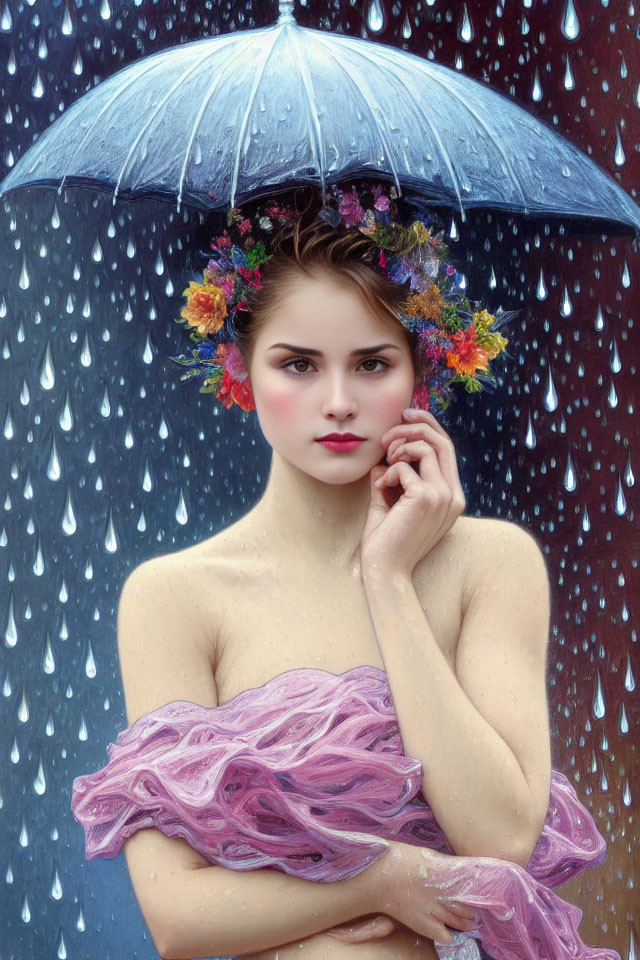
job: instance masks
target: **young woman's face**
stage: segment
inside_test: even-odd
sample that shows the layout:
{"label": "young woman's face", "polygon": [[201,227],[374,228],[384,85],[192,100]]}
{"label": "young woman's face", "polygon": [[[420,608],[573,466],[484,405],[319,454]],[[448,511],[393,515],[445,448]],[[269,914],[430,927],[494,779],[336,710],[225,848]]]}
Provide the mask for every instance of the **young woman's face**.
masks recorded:
{"label": "young woman's face", "polygon": [[[296,282],[256,338],[249,374],[260,426],[268,442],[284,458],[308,474],[329,483],[348,483],[359,479],[387,454],[379,439],[391,426],[402,422],[402,410],[411,404],[415,380],[411,351],[399,324],[386,323],[373,313],[356,289],[338,284],[331,279],[302,279]],[[318,440],[328,434],[349,432],[364,439],[351,449],[343,446],[333,450]]]}

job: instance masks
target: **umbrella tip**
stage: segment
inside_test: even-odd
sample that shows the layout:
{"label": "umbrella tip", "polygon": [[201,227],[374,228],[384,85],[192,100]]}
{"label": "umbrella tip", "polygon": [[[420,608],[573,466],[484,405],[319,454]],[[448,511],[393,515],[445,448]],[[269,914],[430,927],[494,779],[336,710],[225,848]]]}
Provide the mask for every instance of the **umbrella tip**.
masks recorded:
{"label": "umbrella tip", "polygon": [[296,20],[293,11],[294,4],[293,0],[279,0],[278,5],[278,19],[276,25],[280,25],[286,23],[291,23],[296,24]]}

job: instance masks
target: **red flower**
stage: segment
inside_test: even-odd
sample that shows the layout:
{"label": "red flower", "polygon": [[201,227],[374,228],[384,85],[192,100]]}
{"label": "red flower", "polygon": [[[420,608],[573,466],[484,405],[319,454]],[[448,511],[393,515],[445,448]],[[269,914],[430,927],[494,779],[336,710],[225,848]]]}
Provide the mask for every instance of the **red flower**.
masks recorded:
{"label": "red flower", "polygon": [[249,379],[248,378],[242,381],[234,380],[228,370],[225,370],[221,385],[215,397],[222,402],[226,409],[230,409],[235,403],[241,407],[244,411],[248,412],[255,409],[255,403]]}
{"label": "red flower", "polygon": [[453,368],[459,373],[474,376],[477,369],[487,372],[489,357],[487,351],[478,345],[475,338],[476,330],[472,324],[464,330],[458,331],[450,337],[454,345],[454,351],[447,351],[447,365]]}

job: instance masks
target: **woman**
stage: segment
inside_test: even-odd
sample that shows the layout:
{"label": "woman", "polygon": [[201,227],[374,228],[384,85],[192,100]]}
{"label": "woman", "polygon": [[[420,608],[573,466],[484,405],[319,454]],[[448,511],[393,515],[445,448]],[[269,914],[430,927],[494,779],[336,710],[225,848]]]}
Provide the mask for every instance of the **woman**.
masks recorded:
{"label": "woman", "polygon": [[[413,246],[385,220],[384,244],[398,255],[391,264],[373,240],[383,230],[371,217],[390,208],[381,186],[369,193],[367,210],[356,188],[340,208],[347,226],[295,216],[270,258],[256,241],[239,258],[225,230],[203,286],[194,285],[183,318],[202,336],[220,330],[233,303],[233,345],[216,345],[218,399],[254,410],[273,453],[269,478],[261,500],[239,521],[204,543],[141,565],[124,584],[118,614],[119,648],[130,730],[120,735],[108,768],[74,782],[73,812],[88,828],[87,856],[113,855],[124,846],[136,895],[162,957],[229,955],[314,958],[481,957],[472,933],[497,957],[617,957],[613,952],[589,951],[577,937],[578,912],[524,873],[550,820],[549,798],[562,799],[552,773],[545,677],[550,592],[544,560],[535,540],[515,524],[463,516],[465,503],[450,437],[429,411],[409,405],[447,396],[452,366],[461,379],[487,367],[507,341],[488,330],[493,319],[478,311],[472,353],[454,301],[433,283],[436,245],[417,229]],[[566,832],[572,853],[545,865],[555,884],[603,853],[593,821],[582,807],[583,826]],[[444,382],[433,375],[439,355],[433,337],[427,343],[398,316],[417,316],[417,307],[454,323],[448,338],[460,348]],[[268,219],[258,213],[238,222],[245,235]],[[241,291],[225,271],[231,267],[242,278]]]}

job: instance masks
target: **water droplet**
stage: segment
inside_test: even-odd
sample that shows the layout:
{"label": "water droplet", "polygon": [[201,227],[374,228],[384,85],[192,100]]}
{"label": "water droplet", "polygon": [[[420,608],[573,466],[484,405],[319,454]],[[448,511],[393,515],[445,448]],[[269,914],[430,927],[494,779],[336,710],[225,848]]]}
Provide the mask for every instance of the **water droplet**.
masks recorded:
{"label": "water droplet", "polygon": [[96,240],[91,254],[92,258],[95,262],[101,262],[103,259],[103,252],[99,240]]}
{"label": "water droplet", "polygon": [[561,26],[562,32],[567,39],[574,40],[578,37],[580,30],[580,24],[577,17],[574,5],[573,0],[567,0],[564,15]]}
{"label": "water droplet", "polygon": [[597,671],[596,691],[592,707],[593,714],[596,719],[602,719],[605,715],[606,711],[599,667]]}
{"label": "water droplet", "polygon": [[[64,404],[59,416],[58,421],[60,427],[63,431],[68,432],[72,430],[74,425],[74,419],[70,404],[70,395],[68,389],[65,393],[65,399]],[[55,440],[53,449],[55,449]]]}
{"label": "water droplet", "polygon": [[619,714],[619,720],[618,724],[619,728],[621,734],[627,734],[629,730],[628,719],[627,717],[624,703],[621,703]]}
{"label": "water droplet", "polygon": [[39,68],[37,68],[36,75],[32,87],[31,91],[32,95],[35,99],[40,99],[43,95],[45,90],[43,80]]}
{"label": "water droplet", "polygon": [[632,470],[630,457],[630,453],[628,450],[627,455],[627,462],[624,475],[626,484],[629,488],[634,485],[635,481],[634,475]]}
{"label": "water droplet", "polygon": [[615,338],[614,338],[611,345],[613,350],[612,355],[610,361],[610,367],[611,371],[615,374],[619,373],[621,369],[621,363],[618,351],[617,343]]}
{"label": "water droplet", "polygon": [[525,445],[530,449],[534,449],[536,445],[536,438],[530,413],[528,416],[528,422],[527,433],[525,439]]}
{"label": "water droplet", "polygon": [[565,284],[564,290],[563,299],[561,306],[561,312],[564,317],[568,317],[572,315],[573,309],[568,293],[567,288]]}
{"label": "water droplet", "polygon": [[[25,894],[22,905],[21,912],[21,918],[25,923],[29,923],[31,918],[31,912],[27,895]],[[26,843],[22,845],[26,847]]]}
{"label": "water droplet", "polygon": [[604,318],[601,306],[599,303],[596,316],[595,325],[595,329],[598,331],[602,331],[604,327]]}
{"label": "water droplet", "polygon": [[89,642],[88,652],[85,664],[85,673],[88,678],[91,679],[95,678],[97,672],[96,667],[95,659],[94,658],[90,641]]}
{"label": "water droplet", "polygon": [[548,372],[547,387],[543,402],[546,410],[552,412],[556,410],[558,406],[558,399],[553,379],[551,367],[549,364]]}
{"label": "water droplet", "polygon": [[384,14],[379,0],[371,0],[367,15],[367,22],[369,29],[373,32],[381,32],[384,27]]}
{"label": "water droplet", "polygon": [[622,286],[628,289],[631,283],[631,279],[628,265],[625,259],[622,277]]}
{"label": "water droplet", "polygon": [[50,637],[47,635],[42,663],[43,672],[48,675],[52,675],[55,670],[55,660]]}
{"label": "water droplet", "polygon": [[45,390],[49,390],[53,388],[55,384],[55,370],[49,341],[47,341],[44,357],[40,367],[39,380],[41,387]]}
{"label": "water droplet", "polygon": [[537,297],[540,301],[544,301],[547,297],[548,294],[544,279],[542,267],[540,270],[540,274],[536,292]]}
{"label": "water droplet", "polygon": [[534,102],[540,102],[543,96],[542,89],[540,83],[539,70],[536,65],[534,76],[534,83],[532,91],[532,98]]}
{"label": "water droplet", "polygon": [[82,714],[81,720],[81,724],[78,733],[78,740],[85,742],[88,738],[88,733],[84,717]]}
{"label": "water droplet", "polygon": [[626,512],[627,505],[622,486],[621,478],[618,473],[618,478],[614,508],[616,515],[621,516]]}
{"label": "water droplet", "polygon": [[81,364],[85,367],[90,367],[92,363],[92,357],[88,337],[85,333],[85,338],[83,344],[80,356],[80,360]]}
{"label": "water droplet", "polygon": [[564,80],[564,86],[566,90],[573,90],[575,87],[575,81],[571,66],[570,58],[567,53],[566,62]]}
{"label": "water droplet", "polygon": [[458,38],[465,43],[469,43],[473,40],[474,34],[473,28],[467,8],[467,4],[463,3],[463,17],[458,30]]}
{"label": "water droplet", "polygon": [[77,526],[73,509],[70,488],[67,488],[67,491],[63,516],[62,523],[62,530],[65,535],[70,536],[76,532]]}
{"label": "water droplet", "polygon": [[180,492],[178,505],[176,509],[175,515],[177,522],[184,526],[187,523],[189,518],[183,492],[181,487]]}
{"label": "water droplet", "polygon": [[112,508],[109,507],[107,527],[105,539],[104,543],[105,549],[108,553],[115,553],[118,549],[118,541],[114,526]]}
{"label": "water droplet", "polygon": [[569,453],[565,470],[564,479],[563,483],[565,488],[568,492],[574,492],[577,487],[577,480],[575,471],[570,454]]}
{"label": "water droplet", "polygon": [[19,285],[20,289],[25,290],[29,288],[30,284],[30,280],[29,275],[27,270],[26,261],[24,254],[23,255],[23,259],[21,272],[19,280]]}
{"label": "water droplet", "polygon": [[61,30],[64,35],[68,36],[73,34],[73,21],[71,17],[69,9],[67,4],[65,2],[65,6]]}
{"label": "water droplet", "polygon": [[57,868],[56,868],[53,881],[50,889],[50,893],[51,897],[55,900],[60,900],[63,895],[63,891]]}
{"label": "water droplet", "polygon": [[614,161],[616,166],[620,166],[624,165],[626,158],[623,148],[618,126],[616,124],[616,146],[614,154]]}
{"label": "water droplet", "polygon": [[46,791],[46,781],[42,764],[42,759],[40,759],[37,772],[33,784],[34,792],[41,797]]}
{"label": "water droplet", "polygon": [[6,0],[5,1],[2,14],[0,21],[0,31],[9,33],[12,30],[13,24],[12,18]]}

